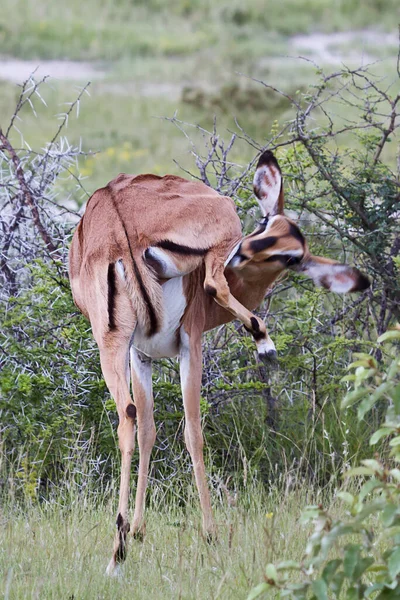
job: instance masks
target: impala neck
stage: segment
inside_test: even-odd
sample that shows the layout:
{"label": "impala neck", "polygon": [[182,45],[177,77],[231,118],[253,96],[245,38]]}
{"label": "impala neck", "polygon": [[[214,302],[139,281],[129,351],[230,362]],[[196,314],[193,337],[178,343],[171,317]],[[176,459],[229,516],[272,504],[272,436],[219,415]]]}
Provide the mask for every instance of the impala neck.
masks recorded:
{"label": "impala neck", "polygon": [[263,300],[268,289],[273,283],[277,275],[276,273],[257,273],[255,276],[254,271],[245,268],[239,271],[228,267],[225,271],[225,275],[229,285],[230,290],[237,300],[250,310],[257,308]]}
{"label": "impala neck", "polygon": [[[276,279],[277,273],[260,273],[256,276],[245,268],[239,271],[228,267],[225,270],[225,275],[231,292],[235,298],[249,310],[253,310],[260,305],[268,289]],[[213,299],[209,298],[205,313],[204,332],[220,325],[232,321],[234,318],[231,313],[221,307]]]}

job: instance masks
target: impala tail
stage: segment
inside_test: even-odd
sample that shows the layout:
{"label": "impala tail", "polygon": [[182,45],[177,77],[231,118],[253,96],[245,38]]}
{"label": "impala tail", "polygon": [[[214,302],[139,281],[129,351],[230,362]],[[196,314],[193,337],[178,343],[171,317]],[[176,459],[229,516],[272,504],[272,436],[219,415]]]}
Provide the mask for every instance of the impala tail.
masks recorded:
{"label": "impala tail", "polygon": [[[144,328],[148,336],[152,336],[160,330],[163,319],[163,309],[162,290],[155,274],[144,262],[140,252],[135,257],[131,251],[128,255],[116,261],[115,265],[115,269],[119,276],[125,283],[127,292],[130,298],[137,316],[138,323]],[[108,293],[112,298],[113,288],[112,281],[108,280]]]}

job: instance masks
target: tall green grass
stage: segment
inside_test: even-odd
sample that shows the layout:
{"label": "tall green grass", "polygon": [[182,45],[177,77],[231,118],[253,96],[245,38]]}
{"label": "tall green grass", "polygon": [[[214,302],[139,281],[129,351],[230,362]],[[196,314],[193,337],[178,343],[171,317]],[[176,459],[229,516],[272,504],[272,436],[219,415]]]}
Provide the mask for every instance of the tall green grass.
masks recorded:
{"label": "tall green grass", "polygon": [[213,482],[213,501],[218,530],[218,540],[209,545],[201,534],[197,494],[193,482],[181,489],[179,480],[167,483],[176,493],[169,493],[166,503],[164,486],[160,483],[152,484],[149,493],[146,536],[143,542],[131,541],[127,560],[117,578],[107,578],[104,573],[111,554],[117,498],[117,477],[112,484],[91,484],[88,477],[83,481],[78,475],[81,470],[88,471],[88,466],[82,458],[72,469],[61,485],[45,498],[34,502],[28,497],[18,500],[4,488],[0,512],[0,595],[6,599],[98,599],[102,598],[207,599],[213,598],[244,599],[251,588],[262,576],[266,563],[279,559],[300,559],[308,531],[298,523],[302,508],[311,502],[321,502],[332,496],[333,490],[313,490],[283,475],[279,481],[268,489],[261,486],[252,472],[248,471],[239,491],[234,481]]}

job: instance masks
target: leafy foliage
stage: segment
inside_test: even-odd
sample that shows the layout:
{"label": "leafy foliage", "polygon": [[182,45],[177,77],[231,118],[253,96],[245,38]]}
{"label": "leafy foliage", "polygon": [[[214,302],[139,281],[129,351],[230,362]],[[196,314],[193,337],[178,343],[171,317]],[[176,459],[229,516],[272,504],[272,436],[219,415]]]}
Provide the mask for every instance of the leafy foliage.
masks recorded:
{"label": "leafy foliage", "polygon": [[[340,385],[351,351],[364,352],[379,364],[385,356],[374,340],[395,319],[399,296],[398,263],[400,244],[395,220],[399,209],[398,176],[390,162],[385,161],[385,149],[397,127],[399,96],[391,96],[365,68],[353,71],[344,69],[330,76],[318,71],[316,85],[284,99],[294,107],[294,117],[280,129],[276,123],[271,132],[271,139],[265,146],[240,132],[225,145],[216,131],[199,131],[208,144],[205,155],[190,144],[198,169],[195,176],[234,198],[247,233],[258,221],[251,185],[254,162],[240,171],[229,154],[240,137],[258,151],[268,147],[276,149],[288,185],[287,208],[298,216],[313,253],[337,258],[346,253],[346,260],[368,269],[373,278],[372,290],[355,297],[341,298],[316,289],[301,277],[283,277],[268,294],[259,314],[266,319],[280,356],[281,367],[273,374],[256,361],[252,340],[234,323],[205,335],[202,411],[211,478],[215,481],[230,479],[232,486],[243,486],[250,468],[263,484],[290,474],[298,480],[324,485],[335,482],[349,464],[368,455],[368,439],[380,418],[379,411],[370,411],[365,419],[358,421],[352,408],[343,419],[339,411]],[[97,353],[88,325],[73,306],[66,275],[66,257],[72,229],[79,215],[73,210],[84,195],[76,162],[83,150],[69,146],[60,133],[77,103],[72,103],[50,143],[41,153],[13,148],[9,134],[22,107],[38,97],[43,82],[28,81],[23,87],[11,125],[1,136],[2,185],[0,189],[1,213],[1,300],[5,310],[1,317],[0,339],[1,343],[0,402],[2,446],[8,478],[13,468],[16,480],[30,497],[42,497],[61,477],[75,453],[86,452],[94,466],[94,477],[101,471],[110,477],[119,454],[115,440],[116,413],[100,373]],[[154,383],[158,440],[150,480],[180,482],[190,474],[189,460],[183,461],[182,408],[176,361],[164,360],[155,368]],[[327,111],[337,99],[350,108],[351,121],[339,124]],[[354,135],[354,150],[341,149],[339,142],[343,131]],[[59,200],[68,191],[70,205]],[[262,83],[269,94],[277,92]],[[181,129],[185,125],[172,119]]]}
{"label": "leafy foliage", "polygon": [[[247,599],[252,600],[277,590],[279,597],[289,597],[300,600],[307,598],[322,600],[345,597],[349,600],[374,597],[380,600],[400,598],[400,470],[397,466],[400,462],[400,362],[398,354],[400,339],[400,324],[396,329],[390,330],[381,336],[380,342],[392,340],[392,360],[383,372],[372,357],[363,353],[348,367],[356,372],[345,379],[353,382],[353,389],[343,399],[342,408],[347,409],[354,404],[358,404],[358,420],[362,421],[370,411],[384,409],[385,417],[381,426],[369,439],[370,446],[375,446],[379,441],[386,440],[386,451],[371,458],[362,460],[360,465],[347,471],[344,477],[356,479],[360,485],[359,490],[353,494],[347,490],[339,492],[338,496],[347,506],[346,517],[338,519],[320,505],[308,506],[303,516],[303,521],[313,523],[314,532],[309,539],[302,562],[288,561],[266,565],[265,581],[252,590]],[[293,573],[298,575],[293,582]]]}

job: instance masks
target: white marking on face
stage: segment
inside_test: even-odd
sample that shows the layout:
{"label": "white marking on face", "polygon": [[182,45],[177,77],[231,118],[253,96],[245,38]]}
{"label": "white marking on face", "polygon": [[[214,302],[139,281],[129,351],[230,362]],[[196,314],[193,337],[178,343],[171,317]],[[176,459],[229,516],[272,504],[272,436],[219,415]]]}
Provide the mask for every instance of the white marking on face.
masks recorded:
{"label": "white marking on face", "polygon": [[176,277],[169,280],[162,285],[163,298],[164,304],[164,317],[161,330],[149,338],[138,323],[133,338],[133,346],[151,358],[163,358],[176,356],[179,350],[179,341],[177,333],[182,315],[183,316],[187,303],[183,290],[183,277]]}
{"label": "white marking on face", "polygon": [[276,250],[271,249],[271,256],[278,255],[286,255],[296,257],[302,256],[304,252],[302,248],[298,248],[300,249],[293,249],[285,250],[285,249],[274,251]]}
{"label": "white marking on face", "polygon": [[[226,266],[230,263],[231,259],[233,261],[235,260],[234,257],[239,248],[241,244],[241,242],[239,242],[233,249],[224,263],[224,266]],[[232,266],[236,266],[233,264],[229,265]],[[240,258],[239,261],[240,263]]]}
{"label": "white marking on face", "polygon": [[230,262],[229,266],[232,268],[234,268],[240,265],[242,261],[242,259],[238,256],[234,256]]}

